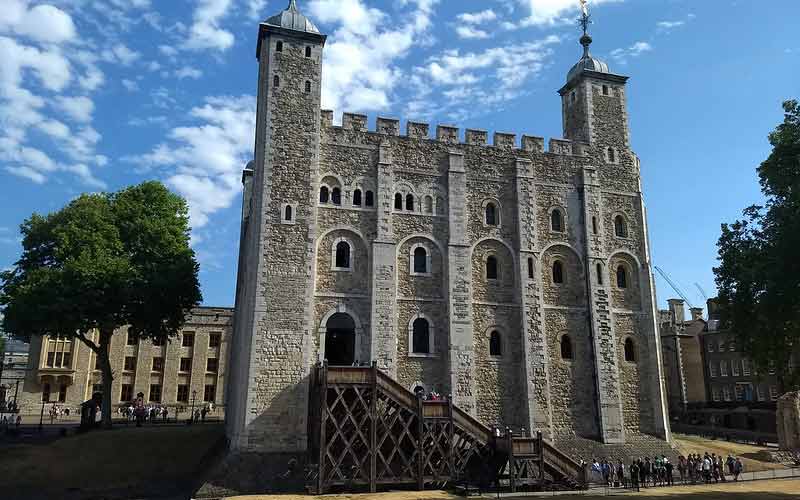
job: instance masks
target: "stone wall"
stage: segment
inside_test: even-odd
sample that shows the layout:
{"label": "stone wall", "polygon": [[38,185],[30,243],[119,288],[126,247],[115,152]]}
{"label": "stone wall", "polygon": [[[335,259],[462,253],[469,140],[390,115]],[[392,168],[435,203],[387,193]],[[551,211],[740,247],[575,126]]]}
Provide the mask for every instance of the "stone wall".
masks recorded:
{"label": "stone wall", "polygon": [[791,392],[779,397],[777,405],[777,427],[779,443],[780,448],[784,450],[796,450],[800,449],[800,392]]}

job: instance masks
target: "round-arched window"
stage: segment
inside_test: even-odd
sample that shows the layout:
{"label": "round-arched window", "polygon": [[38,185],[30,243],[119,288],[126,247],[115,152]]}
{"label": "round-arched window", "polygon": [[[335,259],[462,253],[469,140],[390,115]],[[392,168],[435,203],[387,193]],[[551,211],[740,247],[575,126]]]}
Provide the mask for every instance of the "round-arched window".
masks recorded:
{"label": "round-arched window", "polygon": [[413,267],[414,273],[424,274],[428,272],[428,259],[427,250],[423,247],[418,247],[414,249],[413,258]]}
{"label": "round-arched window", "polygon": [[412,352],[419,354],[430,354],[430,326],[428,321],[423,318],[417,318],[412,325]]}
{"label": "round-arched window", "polygon": [[563,215],[559,209],[554,209],[551,213],[551,230],[557,232],[564,232],[564,226]]}
{"label": "round-arched window", "polygon": [[616,271],[616,279],[618,288],[627,288],[627,273],[625,268],[623,265],[619,265]]}
{"label": "round-arched window", "polygon": [[496,207],[494,203],[487,203],[485,209],[485,224],[494,226],[497,225],[497,211]]}
{"label": "round-arched window", "polygon": [[350,246],[346,241],[341,241],[336,244],[335,261],[335,267],[342,269],[350,269]]}
{"label": "round-arched window", "polygon": [[498,279],[499,272],[498,271],[498,262],[495,256],[492,255],[486,258],[486,279],[494,280]]}
{"label": "round-arched window", "polygon": [[490,335],[489,344],[489,352],[491,356],[502,356],[502,345],[501,336],[498,331],[492,331]]}
{"label": "round-arched window", "polygon": [[563,335],[561,339],[560,345],[561,357],[562,359],[569,360],[573,359],[573,352],[572,343],[569,335]]}
{"label": "round-arched window", "polygon": [[627,224],[626,226],[625,220],[622,215],[617,215],[614,220],[615,235],[622,238],[626,238],[628,235]]}
{"label": "round-arched window", "polygon": [[635,362],[636,360],[635,344],[631,338],[626,338],[624,345],[624,351],[625,361],[631,362]]}
{"label": "round-arched window", "polygon": [[552,268],[552,277],[553,283],[560,284],[564,282],[564,273],[563,264],[559,261],[554,261]]}

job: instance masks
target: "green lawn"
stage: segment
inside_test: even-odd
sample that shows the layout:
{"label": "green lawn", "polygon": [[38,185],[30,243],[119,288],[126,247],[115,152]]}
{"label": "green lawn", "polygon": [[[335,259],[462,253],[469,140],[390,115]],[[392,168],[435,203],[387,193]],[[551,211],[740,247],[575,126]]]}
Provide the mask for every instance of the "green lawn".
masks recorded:
{"label": "green lawn", "polygon": [[99,431],[63,438],[48,444],[16,444],[4,446],[0,453],[0,498],[6,500],[47,498],[51,499],[74,498],[167,498],[189,492],[200,477],[201,462],[225,435],[223,425],[205,425],[156,427],[118,427],[110,431]]}

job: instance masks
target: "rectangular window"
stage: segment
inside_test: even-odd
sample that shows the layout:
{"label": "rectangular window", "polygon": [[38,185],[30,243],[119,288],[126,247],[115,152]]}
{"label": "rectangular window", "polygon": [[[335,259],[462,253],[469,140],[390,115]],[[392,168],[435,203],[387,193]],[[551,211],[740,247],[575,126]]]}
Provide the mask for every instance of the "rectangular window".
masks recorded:
{"label": "rectangular window", "polygon": [[734,352],[732,351],[736,351],[736,343],[735,341],[731,341],[729,344],[729,351]]}
{"label": "rectangular window", "polygon": [[49,402],[50,400],[50,393],[51,391],[49,382],[42,385],[42,401],[45,402]]}
{"label": "rectangular window", "polygon": [[216,373],[218,370],[218,359],[216,358],[208,358],[207,361],[207,371],[210,372]]}
{"label": "rectangular window", "polygon": [[731,394],[730,389],[728,386],[724,386],[723,389],[723,395],[724,401],[731,401]]}
{"label": "rectangular window", "polygon": [[133,384],[122,384],[120,398],[120,402],[129,402],[133,400]]}
{"label": "rectangular window", "polygon": [[717,402],[720,401],[720,397],[719,388],[715,386],[715,387],[712,388],[712,397],[713,401]]}
{"label": "rectangular window", "polygon": [[65,368],[70,368],[71,362],[71,352],[66,352],[63,354],[62,367]]}
{"label": "rectangular window", "polygon": [[714,352],[714,345],[713,341],[709,341],[707,347],[708,352]]}
{"label": "rectangular window", "polygon": [[131,356],[127,356],[124,360],[124,370],[127,371],[134,371],[136,368],[136,357]]}
{"label": "rectangular window", "polygon": [[180,370],[178,371],[185,372],[190,372],[191,370],[192,359],[190,358],[181,358],[180,361]]}
{"label": "rectangular window", "polygon": [[177,402],[189,403],[189,385],[178,385],[177,392]]}
{"label": "rectangular window", "polygon": [[742,359],[742,374],[745,376],[750,376],[751,373],[749,360],[747,359]]}
{"label": "rectangular window", "polygon": [[774,375],[776,372],[775,364],[774,361],[770,360],[768,365],[769,373],[770,375]]}
{"label": "rectangular window", "polygon": [[745,398],[743,398],[744,392],[743,388],[741,385],[737,384],[735,387],[735,397],[736,401],[741,401]]}
{"label": "rectangular window", "polygon": [[778,398],[778,391],[777,386],[774,386],[774,385],[769,387],[770,399],[775,402]]}
{"label": "rectangular window", "polygon": [[161,384],[150,384],[149,402],[161,402]]}
{"label": "rectangular window", "polygon": [[720,362],[720,376],[723,377],[727,377],[728,373],[727,368],[727,361],[723,360],[721,361]]}
{"label": "rectangular window", "polygon": [[758,401],[765,401],[765,391],[763,386],[759,385],[757,388],[757,397]]}
{"label": "rectangular window", "polygon": [[740,373],[739,364],[738,360],[732,360],[731,363],[731,368],[732,376],[736,377],[740,376]]}
{"label": "rectangular window", "polygon": [[718,344],[718,351],[720,352],[724,352],[725,350],[725,345],[723,341],[719,341]]}
{"label": "rectangular window", "polygon": [[194,343],[194,333],[191,333],[187,332],[182,334],[182,346],[185,347],[193,347]]}
{"label": "rectangular window", "polygon": [[129,332],[127,333],[127,337],[126,344],[129,346],[133,346],[137,345],[137,341],[136,337]]}
{"label": "rectangular window", "polygon": [[163,372],[164,364],[164,358],[162,357],[154,357],[152,363],[152,371],[155,372]]}
{"label": "rectangular window", "polygon": [[58,368],[62,367],[63,359],[63,353],[61,352],[57,352],[55,358],[55,362],[54,366]]}
{"label": "rectangular window", "polygon": [[66,402],[67,390],[67,385],[65,384],[61,384],[59,388],[59,393],[58,400],[61,404],[62,403]]}
{"label": "rectangular window", "polygon": [[716,364],[712,362],[710,362],[709,365],[709,376],[713,378],[717,376]]}
{"label": "rectangular window", "polygon": [[216,386],[212,384],[206,384],[204,390],[204,402],[215,402]]}
{"label": "rectangular window", "polygon": [[47,355],[46,367],[53,367],[54,365],[55,356],[55,352],[48,352]]}
{"label": "rectangular window", "polygon": [[220,346],[221,342],[221,335],[218,333],[212,333],[209,337],[209,348],[217,348]]}

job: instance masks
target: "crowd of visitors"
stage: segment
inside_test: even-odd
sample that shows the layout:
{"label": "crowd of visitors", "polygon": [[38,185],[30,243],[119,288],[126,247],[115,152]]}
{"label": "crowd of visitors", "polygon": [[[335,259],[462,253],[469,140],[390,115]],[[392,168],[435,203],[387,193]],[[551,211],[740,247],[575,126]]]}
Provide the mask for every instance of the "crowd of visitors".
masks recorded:
{"label": "crowd of visitors", "polygon": [[627,466],[619,459],[615,464],[613,460],[605,459],[601,461],[594,459],[591,465],[592,482],[604,484],[610,487],[632,488],[637,490],[642,487],[672,486],[677,482],[681,484],[707,484],[727,481],[729,475],[737,482],[744,468],[740,458],[730,455],[725,458],[712,453],[705,453],[704,455],[694,454],[679,457],[677,464],[673,464],[666,456],[638,459]]}
{"label": "crowd of visitors", "polygon": [[[168,422],[171,415],[174,417],[174,421],[178,422],[179,414],[188,411],[186,407],[175,407],[171,410],[167,405],[163,405],[159,403],[143,404],[137,404],[133,402],[120,406],[117,411],[120,418],[124,419],[126,423],[130,422],[134,422],[140,425],[146,422],[155,423],[161,422],[164,423]],[[205,422],[206,417],[215,412],[215,405],[212,403],[208,403],[193,410],[188,410],[191,414],[189,417],[193,422]]]}

